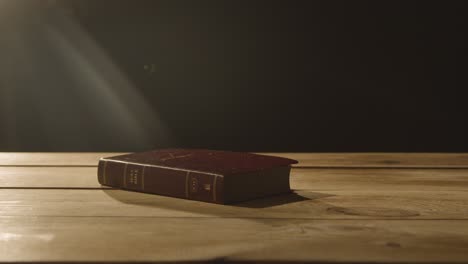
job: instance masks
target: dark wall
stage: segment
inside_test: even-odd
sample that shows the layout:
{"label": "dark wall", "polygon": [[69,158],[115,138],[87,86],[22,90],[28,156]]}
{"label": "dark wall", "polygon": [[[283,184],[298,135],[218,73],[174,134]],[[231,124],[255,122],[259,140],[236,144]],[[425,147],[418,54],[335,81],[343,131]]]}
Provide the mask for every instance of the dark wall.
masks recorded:
{"label": "dark wall", "polygon": [[466,117],[468,113],[466,67],[467,8],[464,1],[182,1],[11,1],[7,6],[9,15],[1,19],[4,34],[0,54],[8,57],[10,62],[0,62],[2,95],[0,151],[135,151],[160,147],[191,147],[255,151],[444,151],[466,152],[468,148]]}

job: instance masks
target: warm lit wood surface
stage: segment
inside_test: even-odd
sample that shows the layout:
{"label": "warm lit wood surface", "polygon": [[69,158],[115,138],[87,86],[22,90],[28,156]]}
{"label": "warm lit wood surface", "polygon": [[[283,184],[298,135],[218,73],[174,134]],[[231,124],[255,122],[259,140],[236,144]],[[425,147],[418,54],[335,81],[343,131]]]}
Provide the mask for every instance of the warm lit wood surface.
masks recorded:
{"label": "warm lit wood surface", "polygon": [[[300,161],[295,167],[307,167],[326,168],[330,167],[363,168],[468,168],[468,153],[348,153],[344,154],[338,153],[259,153],[262,154],[280,156],[294,159]],[[5,153],[0,153],[0,166],[63,166],[67,167],[72,166],[96,166],[97,160],[101,157],[107,157],[126,153],[112,153],[108,152],[92,153],[28,153]]]}
{"label": "warm lit wood surface", "polygon": [[0,153],[0,262],[120,262],[135,261],[146,262],[183,261],[267,262],[290,261],[320,263],[451,263],[468,262],[468,154],[411,154],[383,153],[323,154],[289,153],[276,155],[296,158],[301,162],[292,170],[291,186],[296,190],[295,194],[262,199],[235,205],[225,206],[101,187],[96,180],[96,167],[98,157],[111,156],[116,153]]}

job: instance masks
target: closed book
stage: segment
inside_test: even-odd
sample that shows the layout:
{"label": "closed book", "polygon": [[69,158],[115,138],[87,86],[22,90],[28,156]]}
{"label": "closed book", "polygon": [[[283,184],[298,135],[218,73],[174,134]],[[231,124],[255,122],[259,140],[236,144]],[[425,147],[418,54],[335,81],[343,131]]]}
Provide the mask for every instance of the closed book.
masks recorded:
{"label": "closed book", "polygon": [[290,192],[289,177],[291,165],[297,163],[295,160],[279,157],[240,152],[221,151],[197,149],[164,149],[116,156],[99,159],[98,180],[100,184],[116,188],[188,199],[223,204],[234,203],[277,194]]}

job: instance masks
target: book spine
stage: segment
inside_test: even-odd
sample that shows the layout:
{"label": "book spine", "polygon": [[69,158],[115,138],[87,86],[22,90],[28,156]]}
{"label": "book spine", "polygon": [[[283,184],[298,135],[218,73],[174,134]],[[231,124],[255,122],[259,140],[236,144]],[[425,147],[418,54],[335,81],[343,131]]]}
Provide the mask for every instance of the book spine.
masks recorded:
{"label": "book spine", "polygon": [[100,159],[98,167],[98,180],[100,184],[116,188],[134,191],[149,193],[201,201],[224,204],[223,189],[223,177],[220,175],[177,169],[130,163],[119,161]]}

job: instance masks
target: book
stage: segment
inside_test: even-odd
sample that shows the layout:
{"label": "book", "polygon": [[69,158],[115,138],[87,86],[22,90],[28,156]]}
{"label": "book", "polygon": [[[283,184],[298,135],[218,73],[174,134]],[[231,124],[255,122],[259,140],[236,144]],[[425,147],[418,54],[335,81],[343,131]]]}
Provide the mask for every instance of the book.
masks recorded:
{"label": "book", "polygon": [[221,151],[198,149],[163,149],[102,158],[98,162],[98,181],[102,185],[133,191],[143,192],[220,204],[229,204],[272,195],[291,192],[289,181],[291,165],[297,163],[295,160],[279,157],[240,152]]}

